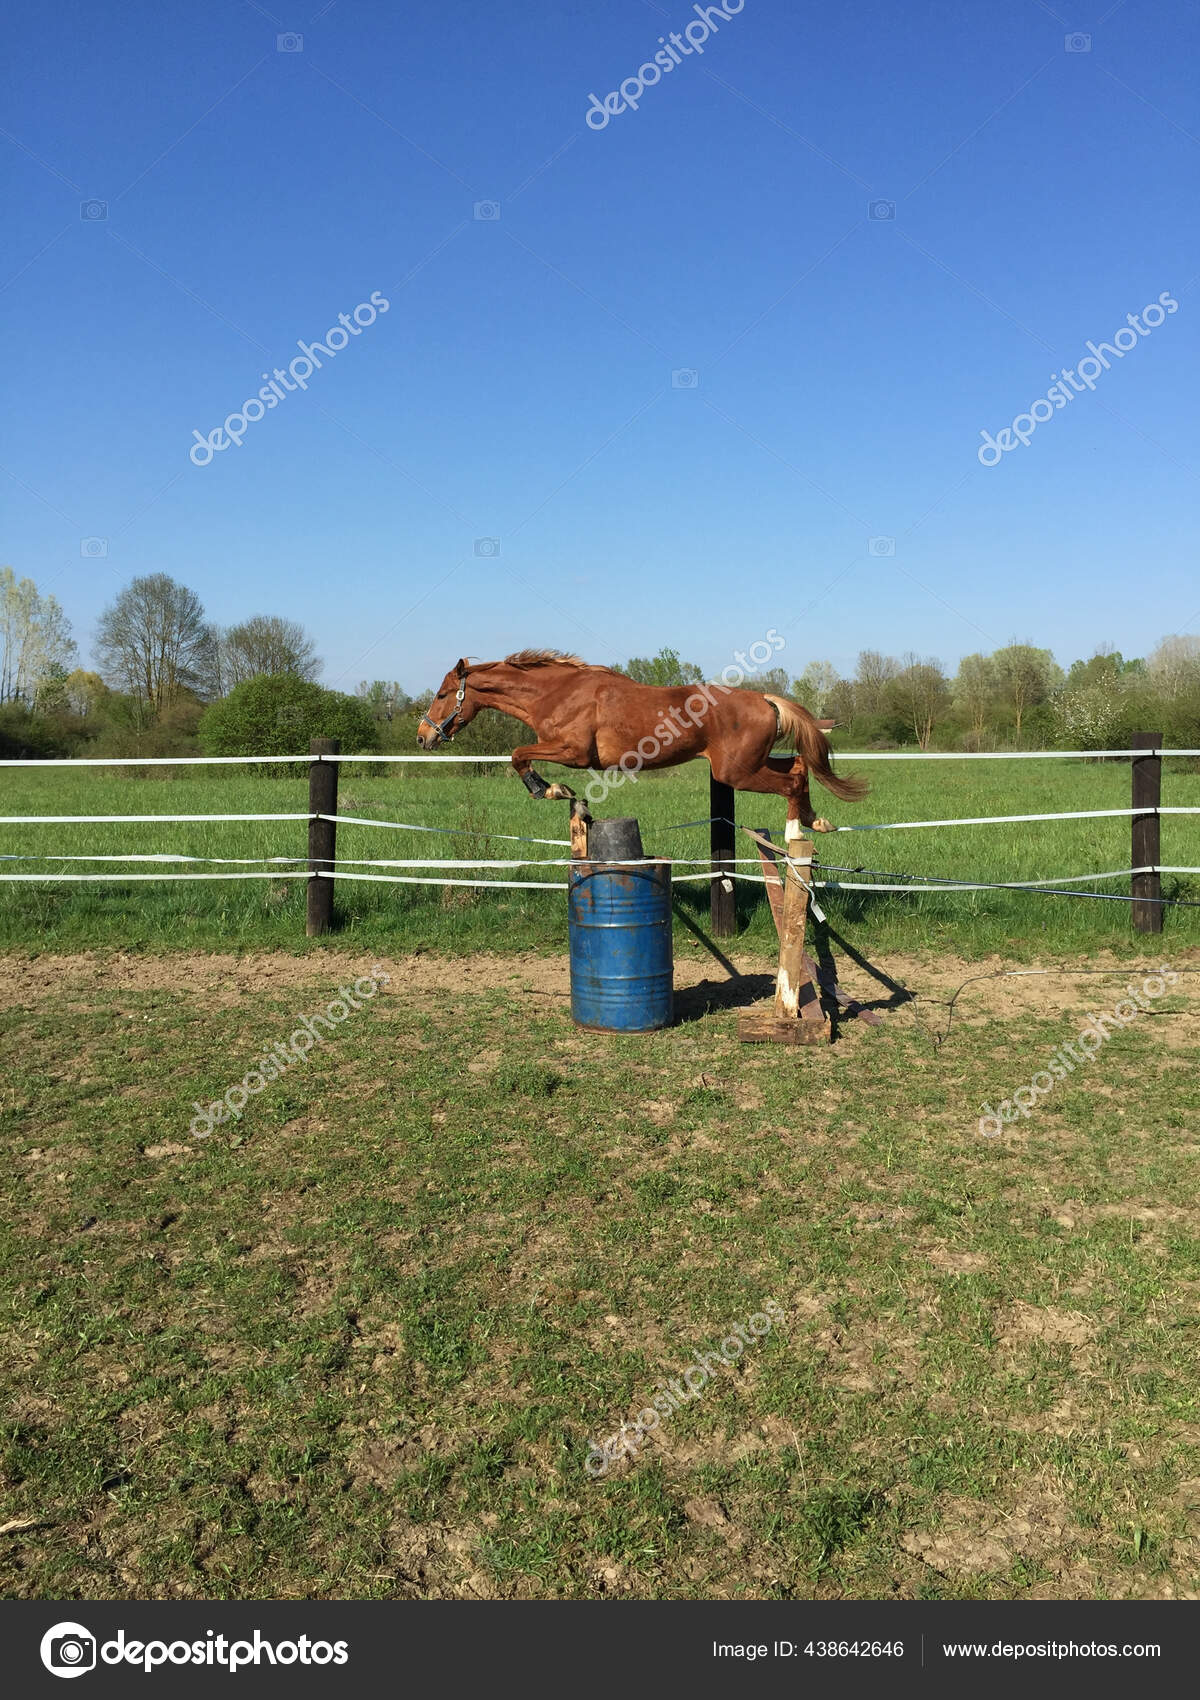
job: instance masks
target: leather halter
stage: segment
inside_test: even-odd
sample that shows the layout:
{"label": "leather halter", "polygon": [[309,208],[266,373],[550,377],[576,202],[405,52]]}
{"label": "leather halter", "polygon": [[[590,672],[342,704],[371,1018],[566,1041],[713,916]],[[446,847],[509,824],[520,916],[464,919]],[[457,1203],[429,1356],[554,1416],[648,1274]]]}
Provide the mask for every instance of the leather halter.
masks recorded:
{"label": "leather halter", "polygon": [[461,716],[466,686],[466,674],[465,670],[459,674],[459,682],[454,710],[441,722],[436,722],[428,712],[422,719],[434,729],[442,742],[450,742],[454,733],[449,730]]}

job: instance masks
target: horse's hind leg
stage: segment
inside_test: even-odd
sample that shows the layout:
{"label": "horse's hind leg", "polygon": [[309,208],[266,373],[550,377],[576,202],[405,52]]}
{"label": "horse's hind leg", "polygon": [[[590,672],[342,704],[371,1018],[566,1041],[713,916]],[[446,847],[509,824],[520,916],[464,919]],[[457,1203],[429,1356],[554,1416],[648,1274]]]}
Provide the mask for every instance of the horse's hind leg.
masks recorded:
{"label": "horse's hind leg", "polygon": [[[818,832],[830,832],[835,830],[829,821],[816,815],[812,805],[809,788],[808,768],[801,756],[797,754],[792,758],[768,758],[768,765],[779,767],[786,775],[788,807],[785,837],[800,836],[800,828]],[[796,823],[796,831],[791,830],[792,822]]]}
{"label": "horse's hind leg", "polygon": [[797,820],[801,826],[816,832],[830,832],[835,829],[829,821],[816,815],[811,802],[807,767],[797,754],[792,764],[792,781],[795,788],[788,801],[788,821]]}
{"label": "horse's hind leg", "polygon": [[740,790],[775,793],[788,799],[787,820],[812,831],[825,832],[834,830],[831,823],[815,814],[810,798],[807,767],[799,755],[793,758],[769,756],[758,770],[734,779],[727,778],[723,773],[716,776]]}
{"label": "horse's hind leg", "polygon": [[557,782],[549,783],[532,768],[534,758],[566,765],[574,765],[576,752],[564,745],[531,745],[517,748],[512,755],[512,765],[533,798],[552,800],[573,800],[576,794],[567,786]]}

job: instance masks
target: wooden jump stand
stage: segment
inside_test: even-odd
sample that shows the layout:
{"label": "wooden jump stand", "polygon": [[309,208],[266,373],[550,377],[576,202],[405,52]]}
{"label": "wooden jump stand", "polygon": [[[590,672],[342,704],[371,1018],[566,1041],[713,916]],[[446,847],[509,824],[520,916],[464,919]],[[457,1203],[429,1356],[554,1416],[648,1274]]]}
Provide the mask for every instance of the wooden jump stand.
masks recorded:
{"label": "wooden jump stand", "polygon": [[[779,935],[779,964],[773,1008],[741,1012],[738,1026],[739,1040],[749,1043],[771,1042],[792,1045],[827,1044],[832,1040],[831,1023],[822,1006],[816,967],[805,946],[814,842],[799,836],[802,829],[798,820],[789,819],[785,829],[786,852],[782,878],[774,846],[765,832],[754,834],[764,871],[771,908]],[[573,860],[588,859],[591,815],[582,799],[572,799],[570,807],[570,853]]]}
{"label": "wooden jump stand", "polygon": [[581,799],[576,798],[571,800],[569,830],[571,858],[575,860],[586,860],[588,855],[588,834],[591,818],[586,803]]}
{"label": "wooden jump stand", "polygon": [[[739,1015],[738,1040],[747,1043],[769,1042],[792,1045],[827,1044],[832,1040],[831,1023],[823,1008],[814,963],[805,950],[805,943],[814,842],[801,837],[799,820],[788,819],[785,830],[786,856],[782,883],[774,866],[775,879],[767,873],[767,889],[779,935],[779,960],[773,1009],[749,1010]],[[766,871],[769,862],[760,842],[760,851]],[[807,878],[802,877],[799,869],[806,869]]]}

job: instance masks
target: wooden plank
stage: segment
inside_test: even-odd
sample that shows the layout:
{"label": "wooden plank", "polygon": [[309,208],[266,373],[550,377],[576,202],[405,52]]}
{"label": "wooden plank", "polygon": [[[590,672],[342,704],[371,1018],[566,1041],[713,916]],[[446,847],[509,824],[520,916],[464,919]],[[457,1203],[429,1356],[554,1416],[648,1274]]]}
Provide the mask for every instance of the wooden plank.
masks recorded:
{"label": "wooden plank", "polygon": [[[1161,858],[1160,841],[1161,757],[1148,755],[1132,758],[1132,809],[1148,811],[1132,815],[1132,867],[1151,866],[1154,872],[1133,875],[1131,883],[1133,902],[1131,906],[1134,929],[1145,934],[1162,932],[1161,878],[1157,870]],[[1162,732],[1138,732],[1133,734],[1131,748],[1151,750],[1162,746]]]}
{"label": "wooden plank", "polygon": [[[309,779],[309,811],[314,816],[321,814],[337,816],[339,763],[316,760],[311,763]],[[332,928],[335,880],[311,876],[307,884],[306,937],[322,936]],[[312,876],[321,868],[332,870],[336,854],[336,823],[313,818],[309,823],[308,844],[309,872]],[[313,738],[310,742],[310,756],[331,755],[341,752],[339,740]]]}
{"label": "wooden plank", "polygon": [[736,795],[732,788],[716,780],[710,773],[710,845],[711,871],[715,876],[710,882],[710,927],[713,938],[733,937],[736,932],[735,889],[731,876],[734,868],[736,831],[735,822]]}
{"label": "wooden plank", "polygon": [[747,1043],[773,1043],[794,1046],[803,1046],[829,1043],[831,1039],[830,1021],[824,1015],[818,1020],[779,1019],[770,1011],[751,1010],[742,1012],[738,1023],[738,1040]]}

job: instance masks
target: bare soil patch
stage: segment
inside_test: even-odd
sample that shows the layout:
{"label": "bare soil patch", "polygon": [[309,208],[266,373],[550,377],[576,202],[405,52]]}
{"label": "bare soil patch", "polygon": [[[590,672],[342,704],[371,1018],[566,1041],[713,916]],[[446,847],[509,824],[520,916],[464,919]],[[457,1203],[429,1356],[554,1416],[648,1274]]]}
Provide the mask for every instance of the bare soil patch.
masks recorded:
{"label": "bare soil patch", "polygon": [[936,1528],[915,1531],[901,1536],[900,1546],[941,1575],[954,1580],[1007,1573],[1016,1558],[1040,1563],[1056,1574],[1053,1598],[1088,1597],[1095,1584],[1088,1569],[1062,1561],[1080,1535],[1062,1501],[1047,1490],[1020,1500],[1006,1512],[964,1500],[948,1500]]}
{"label": "bare soil patch", "polygon": [[[232,1007],[245,998],[347,984],[381,970],[391,978],[381,989],[386,997],[451,991],[464,997],[502,990],[517,996],[566,998],[570,992],[567,955],[473,953],[468,958],[415,952],[401,956],[350,954],[333,950],[295,955],[282,952],[149,955],[91,952],[54,955],[0,954],[0,1010],[28,1008],[49,997],[69,1000],[117,993],[185,992],[201,1003]],[[975,960],[947,956],[888,955],[873,966],[922,1004],[929,999],[926,1019],[966,981],[976,977],[957,1002],[953,1018],[959,1023],[987,1016],[1051,1015],[1109,1009],[1130,983],[1136,986],[1162,964],[1122,961],[1102,952],[1093,959],[1067,966],[1046,962],[1035,975],[1026,964],[1018,977],[998,978],[1013,965],[996,956]],[[736,1002],[767,994],[775,963],[770,955],[738,953],[727,957],[737,979],[706,954],[687,952],[676,957],[675,984],[682,991],[705,989],[723,1003],[742,979],[750,983]],[[838,983],[854,997],[875,1007],[896,1003],[892,1019],[912,1020],[912,1012],[880,980],[845,957],[837,958]],[[1072,971],[1087,967],[1101,972],[1073,979]],[[1200,951],[1182,952],[1178,960],[1193,956],[1200,967]],[[1190,980],[1181,980],[1176,990],[1189,990]]]}

